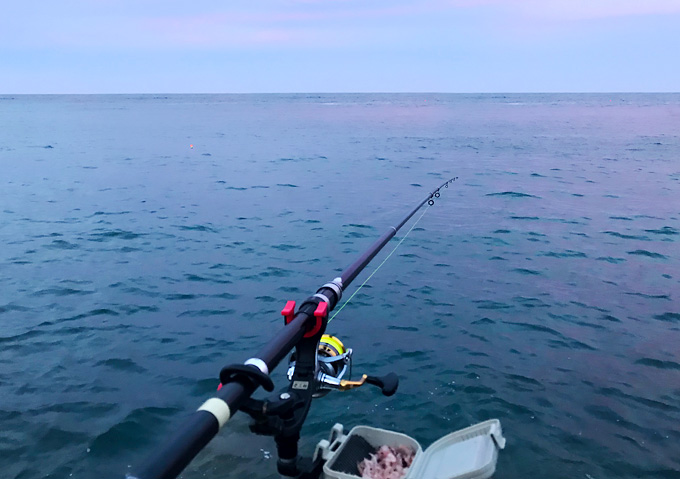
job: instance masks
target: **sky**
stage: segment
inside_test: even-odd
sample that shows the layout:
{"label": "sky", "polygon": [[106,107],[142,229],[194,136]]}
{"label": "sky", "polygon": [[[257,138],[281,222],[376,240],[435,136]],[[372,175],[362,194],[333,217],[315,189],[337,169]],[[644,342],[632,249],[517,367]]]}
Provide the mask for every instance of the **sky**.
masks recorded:
{"label": "sky", "polygon": [[313,92],[680,92],[680,0],[218,0],[65,0],[7,1],[0,10],[0,94],[45,93],[264,93]]}

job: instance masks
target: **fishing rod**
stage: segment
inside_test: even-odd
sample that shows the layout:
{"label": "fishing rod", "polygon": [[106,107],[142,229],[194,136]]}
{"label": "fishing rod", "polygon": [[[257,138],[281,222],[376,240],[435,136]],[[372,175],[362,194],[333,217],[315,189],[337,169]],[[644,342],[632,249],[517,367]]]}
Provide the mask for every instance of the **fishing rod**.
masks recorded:
{"label": "fishing rod", "polygon": [[[220,371],[220,385],[215,396],[206,401],[145,461],[126,475],[126,479],[175,479],[239,409],[255,419],[249,429],[257,434],[274,436],[278,453],[277,468],[280,475],[301,479],[319,478],[323,464],[321,457],[310,459],[298,457],[300,431],[308,413],[313,398],[323,395],[332,389],[349,390],[368,383],[379,387],[384,395],[389,396],[395,393],[399,382],[396,374],[390,373],[382,377],[363,375],[360,381],[343,380],[342,376],[351,360],[352,349],[346,349],[338,339],[324,334],[329,314],[341,300],[343,292],[381,250],[426,202],[431,206],[440,195],[440,191],[458,178],[454,176],[432,191],[395,226],[391,227],[339,276],[324,285],[302,303],[297,310],[295,301],[288,301],[281,313],[285,319],[285,327],[255,355],[241,364],[231,364]],[[291,383],[286,391],[266,401],[251,398],[258,386],[271,393],[275,387],[269,373],[294,349],[287,376]]]}

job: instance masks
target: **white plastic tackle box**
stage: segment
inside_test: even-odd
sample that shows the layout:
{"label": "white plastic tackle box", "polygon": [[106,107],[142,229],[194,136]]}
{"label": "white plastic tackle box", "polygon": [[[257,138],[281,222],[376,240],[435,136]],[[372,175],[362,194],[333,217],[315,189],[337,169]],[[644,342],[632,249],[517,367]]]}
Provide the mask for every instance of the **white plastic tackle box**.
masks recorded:
{"label": "white plastic tackle box", "polygon": [[358,464],[382,445],[386,445],[394,447],[403,445],[411,447],[415,452],[415,457],[404,479],[485,479],[494,475],[499,450],[504,449],[505,443],[499,419],[492,419],[449,434],[439,439],[423,451],[419,443],[409,436],[392,431],[364,426],[356,426],[346,436],[342,424],[336,424],[332,429],[328,440],[319,441],[315,454],[321,454],[326,461],[323,470],[323,479],[360,479]]}

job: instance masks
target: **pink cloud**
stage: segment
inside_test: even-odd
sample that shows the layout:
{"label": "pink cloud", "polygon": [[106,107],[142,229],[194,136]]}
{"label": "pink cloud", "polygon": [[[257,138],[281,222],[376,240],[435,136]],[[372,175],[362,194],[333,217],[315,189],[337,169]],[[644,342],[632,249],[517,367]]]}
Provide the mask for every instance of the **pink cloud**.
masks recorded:
{"label": "pink cloud", "polygon": [[[179,17],[157,17],[149,20],[159,26],[165,23],[175,23],[179,22],[193,24],[197,26],[222,25],[228,24],[243,25],[287,24],[349,19],[364,19],[383,18],[408,15],[430,11],[421,5],[402,5],[402,6],[347,8],[330,8],[307,10],[289,10],[245,11],[217,12],[208,14],[190,15]],[[316,0],[309,0],[309,3],[317,3]]]}
{"label": "pink cloud", "polygon": [[238,47],[275,45],[286,45],[290,46],[303,45],[319,40],[319,33],[313,30],[303,29],[270,28],[262,27],[255,28],[238,26],[191,22],[187,23],[178,22],[171,26],[175,22],[165,22],[161,23],[147,26],[158,43],[168,46],[218,47]]}
{"label": "pink cloud", "polygon": [[492,6],[504,8],[509,12],[516,12],[525,17],[558,20],[584,20],[600,18],[626,16],[680,14],[680,2],[676,0],[440,0],[435,3],[455,8],[466,7],[483,7]]}
{"label": "pink cloud", "polygon": [[[131,0],[105,0],[106,10],[94,9],[98,3],[70,0],[80,6],[68,15],[61,14],[56,6],[32,16],[22,4],[12,6],[15,12],[0,20],[0,42],[26,46],[85,45],[91,48],[129,46],[143,48],[195,46],[204,47],[291,46],[298,47],[310,46],[327,47],[396,42],[409,34],[403,27],[413,24],[421,28],[431,19],[450,18],[455,25],[451,29],[472,29],[486,32],[486,39],[495,35],[503,38],[532,37],[554,34],[558,29],[571,30],[573,22],[624,16],[665,15],[680,14],[680,0],[377,0],[280,0],[247,6],[241,2],[196,7],[181,5],[172,1],[164,8],[132,8]],[[474,13],[467,24],[463,13]],[[154,12],[174,12],[165,15]],[[428,37],[424,30],[421,38]],[[18,17],[24,21],[10,20]]]}
{"label": "pink cloud", "polygon": [[397,6],[393,7],[358,9],[342,9],[295,11],[296,10],[253,12],[240,11],[182,16],[170,16],[147,18],[140,22],[140,28],[173,43],[208,46],[287,45],[299,46],[320,45],[330,46],[355,44],[371,35],[352,25],[347,25],[347,21],[362,19],[381,19],[412,14],[422,9],[414,6]]}

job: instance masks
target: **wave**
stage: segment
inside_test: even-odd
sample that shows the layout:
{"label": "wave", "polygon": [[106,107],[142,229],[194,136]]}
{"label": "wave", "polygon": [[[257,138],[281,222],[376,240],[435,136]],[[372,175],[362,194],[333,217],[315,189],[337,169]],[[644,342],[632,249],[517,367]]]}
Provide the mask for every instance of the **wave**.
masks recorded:
{"label": "wave", "polygon": [[540,197],[533,195],[525,193],[510,191],[500,192],[487,194],[484,196],[493,197],[502,197],[523,198],[540,198]]}
{"label": "wave", "polygon": [[645,250],[638,249],[638,250],[631,251],[627,252],[629,255],[633,255],[644,256],[657,259],[666,259],[666,256],[662,254]]}

